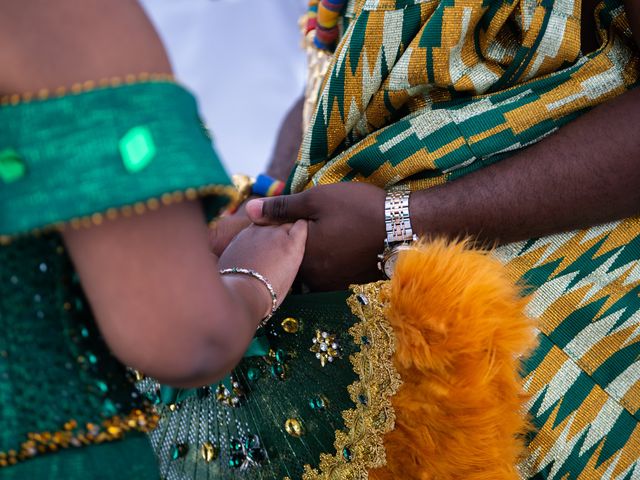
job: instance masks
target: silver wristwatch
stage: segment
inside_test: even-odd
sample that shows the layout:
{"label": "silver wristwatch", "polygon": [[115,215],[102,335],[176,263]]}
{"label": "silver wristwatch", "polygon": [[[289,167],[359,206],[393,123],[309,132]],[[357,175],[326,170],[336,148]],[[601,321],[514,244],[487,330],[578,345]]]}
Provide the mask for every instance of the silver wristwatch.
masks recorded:
{"label": "silver wristwatch", "polygon": [[409,212],[409,203],[410,191],[406,189],[389,191],[385,200],[385,216],[386,238],[384,244],[384,250],[382,254],[378,255],[378,267],[388,278],[392,277],[398,255],[400,251],[410,249],[412,242],[416,241],[417,237],[413,232]]}

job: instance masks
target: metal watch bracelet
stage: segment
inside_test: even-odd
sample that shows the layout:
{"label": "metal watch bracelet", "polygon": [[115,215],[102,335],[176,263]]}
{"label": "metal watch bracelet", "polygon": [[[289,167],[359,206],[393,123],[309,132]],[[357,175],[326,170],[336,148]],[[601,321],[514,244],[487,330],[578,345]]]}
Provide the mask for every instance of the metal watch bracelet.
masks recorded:
{"label": "metal watch bracelet", "polygon": [[413,232],[410,219],[409,206],[410,191],[406,189],[393,190],[388,192],[385,201],[385,221],[386,237],[384,243],[384,249],[382,253],[378,255],[378,269],[384,273],[387,278],[391,278],[395,265],[396,257],[400,250],[407,249],[409,245],[417,239]]}

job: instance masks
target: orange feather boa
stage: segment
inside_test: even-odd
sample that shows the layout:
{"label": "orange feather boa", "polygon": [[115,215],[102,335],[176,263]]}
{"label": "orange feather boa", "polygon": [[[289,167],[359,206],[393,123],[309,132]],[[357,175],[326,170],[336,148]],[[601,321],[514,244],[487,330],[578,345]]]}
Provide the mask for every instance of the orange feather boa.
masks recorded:
{"label": "orange feather boa", "polygon": [[524,436],[530,428],[524,406],[526,399],[519,374],[522,358],[535,347],[534,322],[523,313],[527,301],[509,278],[503,265],[487,252],[470,249],[466,242],[450,243],[443,240],[421,245],[419,249],[403,254],[399,260],[391,286],[387,317],[396,334],[396,351],[394,362],[404,383],[392,401],[396,414],[396,428],[384,436],[387,461],[386,467],[370,471],[370,478],[377,480],[400,479],[441,480],[457,479],[474,480],[511,480],[519,478],[516,465],[524,453]]}

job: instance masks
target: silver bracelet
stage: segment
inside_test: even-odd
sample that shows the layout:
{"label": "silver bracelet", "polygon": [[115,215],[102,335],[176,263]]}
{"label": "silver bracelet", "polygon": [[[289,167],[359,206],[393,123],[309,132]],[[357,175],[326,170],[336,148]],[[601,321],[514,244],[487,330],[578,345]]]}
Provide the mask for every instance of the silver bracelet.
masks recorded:
{"label": "silver bracelet", "polygon": [[267,289],[271,297],[272,305],[271,312],[267,316],[262,319],[257,328],[261,328],[264,327],[277,310],[278,304],[277,296],[273,287],[265,277],[254,270],[243,268],[234,267],[225,269],[219,271],[220,275],[239,274],[251,276],[261,282]]}

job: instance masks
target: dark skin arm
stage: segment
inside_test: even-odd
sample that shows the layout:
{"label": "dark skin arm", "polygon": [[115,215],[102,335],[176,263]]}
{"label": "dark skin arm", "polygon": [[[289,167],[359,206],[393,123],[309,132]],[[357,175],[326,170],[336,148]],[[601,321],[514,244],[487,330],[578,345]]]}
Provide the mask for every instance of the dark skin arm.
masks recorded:
{"label": "dark skin arm", "polygon": [[637,45],[638,45],[640,49],[640,3],[635,0],[624,0],[625,10],[628,19],[631,26],[633,35]]}
{"label": "dark skin arm", "polygon": [[[77,270],[102,334],[115,355],[126,364],[139,369],[163,382],[180,386],[203,385],[224,377],[240,360],[260,321],[271,309],[271,299],[264,285],[250,277],[235,275],[220,277],[217,269],[235,266],[251,268],[268,277],[282,300],[298,269],[306,235],[305,224],[267,230],[252,227],[228,248],[228,253],[218,260],[208,249],[207,233],[201,206],[196,202],[185,202],[133,217],[108,221],[99,226],[81,230],[65,229],[63,238]],[[0,61],[5,67],[0,75],[0,95],[69,86],[73,83],[141,72],[171,73],[169,63],[157,35],[137,2],[130,0],[109,1],[103,0],[31,0],[27,2],[6,2],[0,10]]]}
{"label": "dark skin arm", "polygon": [[[442,186],[412,194],[410,206],[413,227],[418,234],[454,237],[472,235],[483,244],[505,243],[599,224],[640,214],[640,130],[640,88],[594,109],[549,137],[509,158]],[[301,270],[303,278],[312,288],[321,290],[340,289],[353,282],[364,282],[379,278],[375,256],[382,251],[384,237],[383,208],[385,193],[377,187],[361,183],[345,183],[315,187],[297,195],[250,202],[246,210],[256,223],[265,224],[300,218],[310,219],[306,254]],[[634,32],[640,32],[637,1],[627,0]]]}
{"label": "dark skin arm", "polygon": [[640,163],[638,157],[640,150],[640,138],[637,125],[640,120],[640,90],[634,90],[593,110],[545,140],[506,160],[442,187],[419,192],[412,198],[412,213],[420,233],[455,235],[472,234],[483,240],[503,243],[596,225],[640,213]]}
{"label": "dark skin arm", "polygon": [[[285,182],[295,163],[302,138],[302,125],[303,97],[301,97],[290,108],[282,123],[271,159],[265,173],[273,178]],[[236,235],[252,223],[245,211],[246,201],[233,214],[219,218],[210,226],[209,239],[211,251],[218,256],[222,254],[226,248]]]}
{"label": "dark skin arm", "polygon": [[284,119],[277,138],[275,148],[270,162],[267,168],[266,173],[272,177],[282,181],[287,181],[288,177],[294,166],[302,140],[303,133],[302,128],[302,117],[303,113],[304,97],[300,97],[291,107]]}

